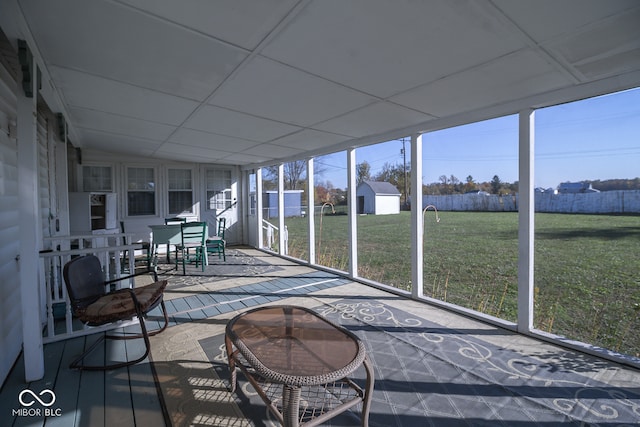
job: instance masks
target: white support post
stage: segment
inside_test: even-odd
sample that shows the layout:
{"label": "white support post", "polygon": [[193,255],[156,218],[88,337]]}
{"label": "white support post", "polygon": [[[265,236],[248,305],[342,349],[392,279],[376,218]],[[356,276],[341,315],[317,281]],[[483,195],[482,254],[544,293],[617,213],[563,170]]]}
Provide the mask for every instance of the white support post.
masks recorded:
{"label": "white support post", "polygon": [[38,154],[37,131],[37,95],[38,91],[37,76],[34,63],[31,79],[33,96],[29,99],[23,91],[19,91],[18,100],[17,138],[18,148],[18,194],[20,245],[19,250],[19,280],[21,292],[23,344],[25,378],[26,382],[36,381],[44,377],[44,360],[40,301],[41,297],[38,276],[40,259],[39,255],[38,230],[41,230],[38,197]]}
{"label": "white support post", "polygon": [[308,228],[308,255],[309,253],[308,262],[312,265],[316,263],[315,238],[315,196],[314,173],[314,163],[313,158],[307,159],[307,194],[308,204],[307,208]]}
{"label": "white support post", "polygon": [[358,277],[357,228],[357,209],[356,186],[356,152],[354,148],[347,150],[347,167],[348,189],[347,193],[348,197],[348,218],[349,230],[348,234],[349,238],[349,275],[352,277]]}
{"label": "white support post", "polygon": [[285,224],[284,217],[285,219],[284,204],[284,164],[278,164],[278,212],[279,244],[278,253],[281,255],[286,255],[286,239]]}
{"label": "white support post", "polygon": [[535,115],[534,110],[526,110],[519,113],[519,198],[518,267],[518,305],[517,328],[519,332],[529,332],[533,327],[534,268],[534,219],[535,213],[534,170],[534,131]]}
{"label": "white support post", "polygon": [[257,227],[257,244],[258,248],[264,248],[263,216],[263,199],[262,168],[258,168],[255,172],[256,176],[256,222],[255,226]]}
{"label": "white support post", "polygon": [[411,223],[412,231],[411,250],[412,280],[411,293],[413,298],[423,298],[423,270],[424,244],[423,240],[424,234],[424,223],[422,207],[422,172],[423,168],[422,159],[422,143],[423,135],[411,135]]}

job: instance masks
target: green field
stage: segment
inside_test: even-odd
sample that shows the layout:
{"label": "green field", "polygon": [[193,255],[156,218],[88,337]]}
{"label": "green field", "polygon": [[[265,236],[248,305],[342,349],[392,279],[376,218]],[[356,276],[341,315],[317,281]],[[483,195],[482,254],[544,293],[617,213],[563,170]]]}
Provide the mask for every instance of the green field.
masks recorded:
{"label": "green field", "polygon": [[[536,328],[628,354],[640,355],[640,297],[640,216],[536,214],[535,270],[535,303],[534,324]],[[518,232],[517,213],[439,212],[440,222],[436,222],[434,211],[425,213],[424,272],[424,294],[452,303],[511,321],[516,321]],[[374,216],[358,216],[358,271],[360,276],[403,289],[409,289],[411,273],[410,232],[410,212],[402,212],[398,215]],[[316,218],[317,264],[348,270],[347,232],[349,219],[344,215],[328,215],[322,217],[322,231]],[[285,218],[289,234],[289,255],[307,260],[307,218]]]}

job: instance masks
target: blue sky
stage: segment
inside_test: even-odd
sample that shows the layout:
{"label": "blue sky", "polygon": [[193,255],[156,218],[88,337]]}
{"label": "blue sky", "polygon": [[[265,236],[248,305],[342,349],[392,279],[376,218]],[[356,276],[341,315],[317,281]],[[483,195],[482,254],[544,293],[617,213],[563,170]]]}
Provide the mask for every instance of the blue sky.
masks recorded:
{"label": "blue sky", "polygon": [[[535,114],[535,187],[554,188],[561,182],[586,180],[629,179],[640,177],[640,88],[633,90],[537,110]],[[440,175],[453,176],[464,182],[468,176],[472,176],[475,182],[490,181],[495,174],[504,182],[518,181],[518,116],[514,115],[426,134],[423,138],[423,180],[425,184],[439,181]],[[366,160],[371,166],[372,174],[377,173],[385,163],[402,164],[402,141],[397,140],[356,149],[356,162]],[[346,188],[346,156],[343,152],[316,159],[325,170],[318,181],[330,181],[334,187]],[[407,163],[410,159],[410,145],[407,137]]]}

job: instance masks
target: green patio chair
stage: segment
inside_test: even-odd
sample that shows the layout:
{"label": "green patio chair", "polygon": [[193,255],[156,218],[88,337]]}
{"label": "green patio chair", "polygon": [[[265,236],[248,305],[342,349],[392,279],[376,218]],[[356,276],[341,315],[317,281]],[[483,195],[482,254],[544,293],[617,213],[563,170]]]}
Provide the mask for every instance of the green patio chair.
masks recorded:
{"label": "green patio chair", "polygon": [[226,222],[226,218],[218,218],[218,223],[217,232],[216,236],[208,238],[206,241],[206,250],[207,254],[218,254],[218,258],[222,258],[226,262],[226,254],[225,249],[226,245],[225,236]]}
{"label": "green patio chair", "polygon": [[188,222],[181,225],[181,244],[176,245],[176,269],[181,261],[184,276],[186,273],[186,263],[195,263],[196,267],[200,264],[203,272],[207,263],[206,256],[206,248],[207,226],[207,222]]}

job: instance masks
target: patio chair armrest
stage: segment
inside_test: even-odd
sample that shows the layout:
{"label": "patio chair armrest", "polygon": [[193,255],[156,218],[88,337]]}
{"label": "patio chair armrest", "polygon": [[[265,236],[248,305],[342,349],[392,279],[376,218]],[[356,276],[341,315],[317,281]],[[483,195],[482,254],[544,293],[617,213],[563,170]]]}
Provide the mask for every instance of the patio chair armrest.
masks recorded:
{"label": "patio chair armrest", "polygon": [[140,272],[123,276],[113,279],[104,282],[105,285],[116,283],[120,281],[148,274],[152,274],[153,276],[153,281],[156,282],[158,281],[158,276],[157,271],[155,271],[151,268]]}

